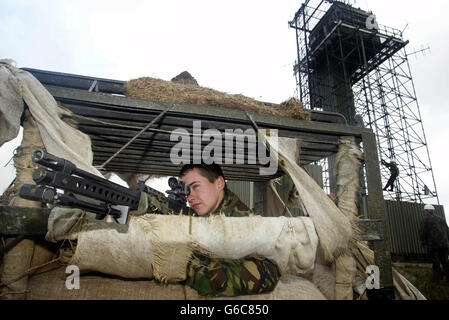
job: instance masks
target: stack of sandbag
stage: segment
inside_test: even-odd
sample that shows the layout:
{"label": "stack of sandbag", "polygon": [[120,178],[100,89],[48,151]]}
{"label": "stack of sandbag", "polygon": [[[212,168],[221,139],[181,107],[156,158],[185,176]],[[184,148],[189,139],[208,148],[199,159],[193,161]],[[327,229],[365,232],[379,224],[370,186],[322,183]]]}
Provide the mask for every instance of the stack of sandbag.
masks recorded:
{"label": "stack of sandbag", "polygon": [[[224,299],[229,300],[229,297],[222,297],[212,298],[198,295],[196,291],[187,286],[180,284],[162,284],[154,280],[142,279],[127,280],[122,278],[93,274],[81,275],[79,283],[79,289],[75,289],[69,290],[65,284],[71,273],[66,273],[66,267],[54,264],[34,275],[30,278],[29,285],[29,293],[26,299],[33,300],[207,300],[211,299],[216,300]],[[272,292],[263,294],[238,296],[231,298],[237,300],[323,300],[327,299],[314,284],[313,282],[305,278],[292,276],[285,279],[281,279],[276,287]]]}
{"label": "stack of sandbag", "polygon": [[[282,217],[264,217],[256,216],[235,218],[218,215],[205,218],[180,215],[155,215],[131,216],[128,225],[120,225],[113,222],[99,221],[82,213],[59,208],[59,212],[52,213],[49,219],[54,231],[52,240],[77,239],[76,251],[69,263],[76,265],[83,271],[97,271],[126,278],[154,278],[162,282],[173,282],[186,280],[186,267],[194,250],[215,258],[236,259],[252,256],[268,258],[278,265],[282,274],[298,275],[311,273],[314,267],[318,240],[311,218],[303,217],[292,218]],[[83,223],[66,230],[54,230],[65,228],[66,220],[77,219]],[[56,222],[54,216],[58,217]]]}

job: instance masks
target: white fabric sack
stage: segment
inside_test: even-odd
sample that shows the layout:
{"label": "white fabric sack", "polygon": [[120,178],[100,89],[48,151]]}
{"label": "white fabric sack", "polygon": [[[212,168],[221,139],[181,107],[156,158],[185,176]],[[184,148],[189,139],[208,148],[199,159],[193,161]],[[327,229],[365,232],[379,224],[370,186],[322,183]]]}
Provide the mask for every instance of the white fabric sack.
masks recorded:
{"label": "white fabric sack", "polygon": [[78,266],[83,271],[95,271],[118,276],[125,278],[145,278],[149,279],[153,278],[153,270],[152,265],[153,259],[152,236],[151,227],[147,221],[138,217],[131,216],[128,225],[121,225],[114,222],[109,222],[102,220],[89,219],[82,225],[82,232],[78,232],[78,239],[76,251],[70,263]]}
{"label": "white fabric sack", "polygon": [[310,218],[302,217],[293,218],[281,217],[273,218],[269,217],[253,216],[246,219],[218,216],[213,219],[196,220],[192,228],[192,246],[201,250],[205,250],[223,258],[236,259],[252,255],[262,256],[276,262],[282,273],[297,274],[307,273],[313,269],[314,265],[318,240],[313,223]]}
{"label": "white fabric sack", "polygon": [[24,104],[22,99],[16,92],[10,81],[11,74],[7,66],[9,66],[11,62],[10,60],[0,60],[0,146],[13,139],[18,135],[20,127],[20,119],[24,109]]}
{"label": "white fabric sack", "polygon": [[[1,96],[7,97],[5,101],[2,97],[0,103],[0,113],[7,115],[2,122],[1,130],[0,145],[16,136],[20,125],[20,116],[23,111],[23,103],[18,102],[23,100],[28,107],[37,125],[45,147],[48,152],[56,156],[68,159],[81,169],[102,177],[101,173],[92,166],[93,154],[91,150],[91,142],[89,136],[72,127],[60,119],[58,112],[58,108],[57,103],[53,97],[37,79],[31,74],[13,66],[9,60],[0,60],[0,80]],[[12,128],[3,133],[4,128]],[[11,138],[13,132],[15,135]]]}
{"label": "white fabric sack", "polygon": [[282,274],[303,274],[313,270],[318,242],[318,238],[312,221],[305,217],[290,218],[284,217],[262,217],[258,216],[244,217],[226,217],[222,215],[207,217],[195,217],[171,215],[166,216],[156,215],[146,215],[141,218],[149,220],[153,233],[152,242],[154,253],[153,269],[155,277],[161,281],[184,281],[186,266],[194,249],[215,258],[232,259],[239,259],[249,256],[263,257],[274,261],[279,267]]}
{"label": "white fabric sack", "polygon": [[277,151],[278,162],[283,170],[290,176],[294,183],[308,214],[312,219],[322,247],[326,261],[331,262],[348,247],[349,242],[353,236],[349,218],[344,215],[329,198],[323,190],[318,185],[295,161],[290,155],[289,149],[289,145],[278,139],[277,135],[268,136],[265,132],[259,130],[259,136],[272,153]]}
{"label": "white fabric sack", "polygon": [[47,231],[45,239],[50,242],[55,242],[67,239],[70,240],[76,240],[78,237],[78,233],[83,225],[88,214],[84,211],[80,209],[74,208],[58,207],[54,207],[51,211],[47,223]]}
{"label": "white fabric sack", "polygon": [[[290,218],[284,217],[270,218],[257,216],[247,217],[237,217],[213,216],[208,218],[173,215],[156,215],[150,214],[142,216],[131,216],[128,226],[93,219],[86,216],[82,217],[83,223],[76,228],[72,228],[67,234],[78,239],[76,251],[70,263],[78,266],[83,271],[92,270],[128,278],[150,278],[154,275],[161,282],[173,282],[186,280],[186,267],[193,251],[196,250],[212,257],[226,259],[239,259],[250,256],[270,259],[278,265],[282,273],[295,275],[306,274],[314,269],[318,240],[312,221],[307,217]],[[61,224],[65,225],[64,220],[58,220]]]}

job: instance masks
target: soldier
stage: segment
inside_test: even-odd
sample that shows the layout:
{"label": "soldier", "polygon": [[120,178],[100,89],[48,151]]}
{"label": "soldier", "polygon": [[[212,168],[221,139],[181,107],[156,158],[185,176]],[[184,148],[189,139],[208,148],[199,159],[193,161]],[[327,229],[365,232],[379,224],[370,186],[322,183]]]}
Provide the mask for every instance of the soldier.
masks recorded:
{"label": "soldier", "polygon": [[[248,258],[237,260],[214,259],[194,252],[192,258],[187,267],[187,275],[186,284],[202,295],[213,296],[231,296],[263,293],[273,291],[280,277],[279,267],[273,262],[267,259]],[[180,172],[180,179],[190,187],[190,193],[187,198],[194,215],[202,217],[220,214],[230,217],[241,217],[248,216],[252,213],[244,203],[232,192],[227,187],[222,170],[218,165],[190,164],[184,166]]]}
{"label": "soldier", "polygon": [[446,278],[446,282],[449,282],[449,265],[448,261],[449,247],[449,229],[444,219],[435,215],[434,212],[435,208],[431,204],[426,204],[424,208],[425,214],[426,214],[421,224],[420,233],[420,239],[423,246],[427,248],[428,253],[432,261],[433,267],[433,281],[444,279],[441,271],[440,264],[442,265]]}

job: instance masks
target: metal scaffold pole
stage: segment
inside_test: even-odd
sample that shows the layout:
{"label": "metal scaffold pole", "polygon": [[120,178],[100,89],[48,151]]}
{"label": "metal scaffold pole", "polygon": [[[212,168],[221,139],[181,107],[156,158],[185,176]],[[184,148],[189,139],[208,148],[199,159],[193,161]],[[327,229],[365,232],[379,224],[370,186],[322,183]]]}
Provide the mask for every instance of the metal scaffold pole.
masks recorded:
{"label": "metal scaffold pole", "polygon": [[[372,130],[376,136],[378,157],[387,161],[395,161],[399,169],[399,175],[395,182],[393,191],[383,191],[384,199],[421,203],[428,202],[439,204],[439,200],[431,164],[428,147],[406,51],[407,42],[400,30],[380,25],[371,21],[373,13],[357,9],[342,1],[334,2],[311,0],[304,2],[289,25],[296,30],[297,56],[294,71],[301,100],[306,108],[343,113],[349,125],[362,125]],[[330,192],[334,189],[331,173],[327,172],[324,178],[326,190]],[[384,186],[391,175],[388,167],[380,166],[382,182]],[[319,162],[325,168],[332,169],[332,159]]]}

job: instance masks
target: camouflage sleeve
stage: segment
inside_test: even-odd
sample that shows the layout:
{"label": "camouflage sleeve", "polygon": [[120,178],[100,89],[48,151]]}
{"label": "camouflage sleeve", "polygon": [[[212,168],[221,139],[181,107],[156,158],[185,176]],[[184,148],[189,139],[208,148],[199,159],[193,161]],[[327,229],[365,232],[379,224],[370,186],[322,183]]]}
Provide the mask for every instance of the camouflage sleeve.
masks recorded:
{"label": "camouflage sleeve", "polygon": [[[171,214],[179,214],[179,212],[175,212],[169,208],[169,204],[167,200],[164,196],[160,196],[156,194],[150,194],[142,192],[139,203],[138,208],[134,211],[130,212],[131,215],[140,215],[148,213],[149,214],[160,214],[164,215]],[[187,209],[183,214],[192,214],[191,209],[189,208],[184,208]]]}
{"label": "camouflage sleeve", "polygon": [[262,260],[254,258],[249,258],[238,260],[213,259],[195,252],[187,267],[187,275],[186,284],[197,291],[200,295],[211,296],[231,296],[257,294],[269,292],[274,289],[280,277],[280,272],[276,264],[267,259]]}

